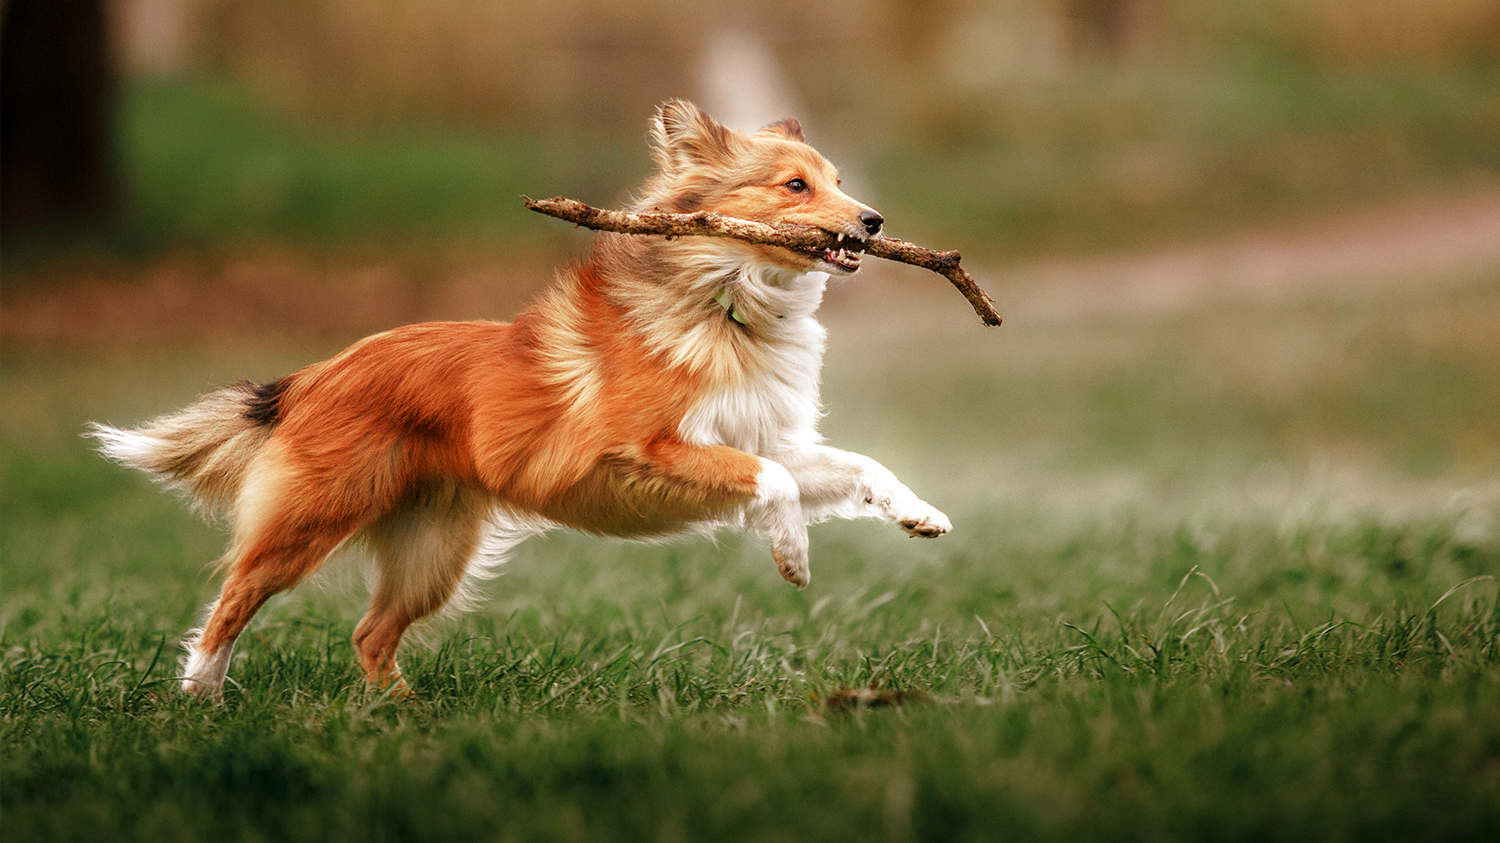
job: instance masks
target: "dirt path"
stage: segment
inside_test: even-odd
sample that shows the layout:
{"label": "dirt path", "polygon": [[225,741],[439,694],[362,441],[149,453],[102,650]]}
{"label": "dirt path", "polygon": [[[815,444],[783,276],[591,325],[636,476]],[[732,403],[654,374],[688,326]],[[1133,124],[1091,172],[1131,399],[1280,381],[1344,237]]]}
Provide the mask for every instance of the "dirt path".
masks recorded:
{"label": "dirt path", "polygon": [[1160,250],[1090,259],[1041,262],[1006,270],[999,290],[1011,299],[1008,304],[1037,318],[1077,317],[1101,311],[1154,313],[1175,312],[1198,306],[1237,303],[1276,303],[1316,296],[1355,295],[1437,284],[1470,283],[1487,274],[1500,274],[1500,190],[1439,198],[1426,198],[1296,225],[1283,225]]}

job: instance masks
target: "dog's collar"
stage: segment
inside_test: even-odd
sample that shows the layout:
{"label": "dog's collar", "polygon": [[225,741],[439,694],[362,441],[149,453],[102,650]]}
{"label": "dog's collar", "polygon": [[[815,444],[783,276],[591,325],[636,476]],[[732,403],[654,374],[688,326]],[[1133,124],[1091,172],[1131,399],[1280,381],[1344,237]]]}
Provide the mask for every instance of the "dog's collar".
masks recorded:
{"label": "dog's collar", "polygon": [[729,288],[726,286],[719,291],[714,297],[713,301],[721,308],[725,311],[727,317],[740,325],[747,325],[746,320],[742,314],[735,309],[730,293]]}

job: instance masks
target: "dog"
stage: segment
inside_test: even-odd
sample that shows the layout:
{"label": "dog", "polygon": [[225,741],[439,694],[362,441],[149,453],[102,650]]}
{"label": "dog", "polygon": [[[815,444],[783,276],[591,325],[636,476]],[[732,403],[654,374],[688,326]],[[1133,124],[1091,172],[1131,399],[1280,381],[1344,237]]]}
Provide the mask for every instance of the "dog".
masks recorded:
{"label": "dog", "polygon": [[395,656],[404,631],[460,596],[463,585],[525,536],[561,526],[600,535],[647,539],[728,527],[763,533],[780,575],[801,589],[810,583],[807,524],[828,517],[877,516],[920,538],[950,532],[951,522],[872,458],[824,446],[817,431],[819,378],[826,333],[815,317],[830,276],[852,274],[860,264],[858,244],[882,231],[882,215],[842,193],[835,168],[805,142],[799,121],[790,118],[751,133],[728,129],[685,100],[659,105],[648,135],[657,170],[631,204],[636,211],[690,212],[704,209],[767,223],[800,223],[833,232],[853,248],[804,252],[719,238],[600,234],[586,259],[560,272],[553,286],[513,321],[414,324],[364,338],[336,356],[269,383],[232,385],[131,431],[94,423],[89,430],[103,455],[187,492],[197,508],[226,516],[231,529],[221,593],[185,641],[181,687],[203,698],[220,699],[235,641],[268,598],[300,583],[339,548],[358,544],[373,558],[376,578],[369,607],[352,635],[360,664],[372,686],[407,694]]}

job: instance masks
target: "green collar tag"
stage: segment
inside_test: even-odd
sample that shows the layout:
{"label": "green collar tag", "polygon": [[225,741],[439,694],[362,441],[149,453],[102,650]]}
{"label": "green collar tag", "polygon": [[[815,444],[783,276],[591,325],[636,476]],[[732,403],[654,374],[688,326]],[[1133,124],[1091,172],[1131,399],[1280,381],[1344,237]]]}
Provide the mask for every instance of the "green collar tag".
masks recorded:
{"label": "green collar tag", "polygon": [[715,295],[714,300],[726,313],[729,318],[742,325],[747,325],[746,320],[740,313],[735,310],[727,285]]}

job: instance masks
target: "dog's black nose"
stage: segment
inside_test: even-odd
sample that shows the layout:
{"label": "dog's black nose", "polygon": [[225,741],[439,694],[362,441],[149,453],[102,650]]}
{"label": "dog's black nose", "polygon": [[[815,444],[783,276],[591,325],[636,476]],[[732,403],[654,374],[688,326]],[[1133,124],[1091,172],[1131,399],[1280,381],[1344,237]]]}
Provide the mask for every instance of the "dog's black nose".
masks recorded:
{"label": "dog's black nose", "polygon": [[869,235],[874,236],[880,232],[883,224],[883,217],[877,212],[873,210],[866,210],[859,215],[859,220],[864,226]]}

